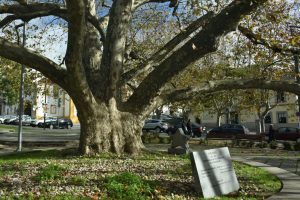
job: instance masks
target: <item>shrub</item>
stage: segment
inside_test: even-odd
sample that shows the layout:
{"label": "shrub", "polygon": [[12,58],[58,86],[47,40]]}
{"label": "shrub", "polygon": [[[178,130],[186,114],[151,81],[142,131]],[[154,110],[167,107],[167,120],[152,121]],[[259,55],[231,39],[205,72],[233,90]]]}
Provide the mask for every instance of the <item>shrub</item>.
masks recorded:
{"label": "shrub", "polygon": [[295,143],[294,148],[295,151],[300,151],[300,143]]}
{"label": "shrub", "polygon": [[247,144],[247,147],[251,147],[250,148],[254,146],[254,142],[253,141],[249,141]]}
{"label": "shrub", "polygon": [[163,144],[169,144],[171,140],[170,137],[159,137],[160,142],[159,140],[159,142]]}
{"label": "shrub", "polygon": [[283,142],[284,150],[290,150],[288,151],[293,150],[293,147],[290,142]]}
{"label": "shrub", "polygon": [[245,147],[247,144],[247,142],[245,141],[241,141],[240,144],[240,146]]}
{"label": "shrub", "polygon": [[269,147],[272,149],[276,149],[277,147],[277,142],[273,140],[273,142],[272,140],[269,144]]}
{"label": "shrub", "polygon": [[128,172],[125,172],[118,175],[112,176],[105,178],[104,183],[107,192],[107,196],[111,198],[112,199],[126,199],[130,200],[141,199],[150,199],[151,192],[153,191],[148,183],[140,178],[139,176]]}
{"label": "shrub", "polygon": [[42,169],[35,178],[37,179],[35,180],[41,181],[50,180],[54,180],[60,178],[60,177],[65,170],[62,166],[60,166],[53,164],[49,164],[49,165]]}
{"label": "shrub", "polygon": [[268,143],[263,141],[264,142],[261,142],[257,145],[261,148],[266,148],[268,145]]}

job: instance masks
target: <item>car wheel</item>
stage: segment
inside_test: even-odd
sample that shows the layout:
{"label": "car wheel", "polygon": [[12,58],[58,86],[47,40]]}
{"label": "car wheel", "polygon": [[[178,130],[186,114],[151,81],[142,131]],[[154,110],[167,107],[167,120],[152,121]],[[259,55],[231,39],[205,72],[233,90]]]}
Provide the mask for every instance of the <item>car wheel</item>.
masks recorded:
{"label": "car wheel", "polygon": [[155,132],[160,133],[161,131],[162,130],[158,127],[157,126],[154,130]]}
{"label": "car wheel", "polygon": [[300,143],[300,138],[297,138],[296,142],[299,143]]}
{"label": "car wheel", "polygon": [[52,124],[48,127],[51,129],[53,129],[54,128]]}
{"label": "car wheel", "polygon": [[69,129],[69,125],[67,123],[66,128],[67,129]]}

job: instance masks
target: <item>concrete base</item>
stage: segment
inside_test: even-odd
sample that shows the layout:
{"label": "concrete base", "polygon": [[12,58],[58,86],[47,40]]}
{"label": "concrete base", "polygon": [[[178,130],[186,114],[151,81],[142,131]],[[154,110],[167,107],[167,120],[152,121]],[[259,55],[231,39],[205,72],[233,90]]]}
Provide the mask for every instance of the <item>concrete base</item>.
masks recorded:
{"label": "concrete base", "polygon": [[174,148],[168,148],[168,153],[171,154],[175,154],[179,155],[184,154],[188,154],[189,153],[189,149],[185,149],[181,147],[178,147]]}

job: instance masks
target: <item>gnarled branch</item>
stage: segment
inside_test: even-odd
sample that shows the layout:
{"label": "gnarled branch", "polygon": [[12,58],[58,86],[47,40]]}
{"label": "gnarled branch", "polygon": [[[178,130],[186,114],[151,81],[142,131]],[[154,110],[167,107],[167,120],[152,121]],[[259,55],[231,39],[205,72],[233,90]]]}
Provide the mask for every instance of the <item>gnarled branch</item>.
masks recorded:
{"label": "gnarled branch", "polygon": [[245,0],[235,0],[218,14],[210,19],[211,20],[190,40],[166,59],[147,76],[129,99],[127,103],[130,106],[139,110],[131,110],[131,112],[137,112],[141,109],[145,109],[146,106],[152,102],[155,97],[160,95],[161,91],[165,84],[171,80],[171,78],[178,74],[189,65],[209,53],[213,52],[217,49],[219,38],[231,31],[236,30],[238,23],[245,15],[249,14],[267,0],[257,0],[253,1]]}
{"label": "gnarled branch", "polygon": [[38,54],[32,51],[25,48],[19,46],[13,43],[11,43],[4,39],[0,39],[0,56],[1,56],[14,61],[25,65],[37,70],[38,71],[40,71],[43,75],[52,80],[63,88],[65,88],[66,82],[65,78],[67,74],[66,69],[63,68],[58,65],[49,59]]}
{"label": "gnarled branch", "polygon": [[213,16],[213,12],[210,12],[198,19],[192,23],[180,33],[177,35],[160,49],[156,52],[148,59],[147,58],[147,62],[142,64],[135,68],[131,70],[130,70],[122,75],[122,84],[124,84],[128,81],[132,79],[134,77],[148,70],[152,67],[159,64],[162,60],[166,58],[169,53],[173,50],[182,42],[187,39],[190,35],[202,26],[206,25]]}
{"label": "gnarled branch", "polygon": [[30,4],[26,4],[26,5],[21,4],[6,5],[0,6],[0,14],[11,14],[15,16],[16,18],[21,19],[24,21],[28,21],[35,18],[39,17],[52,15],[60,17],[64,19],[66,19],[66,14],[67,12],[66,8],[56,4],[42,3],[34,3]]}
{"label": "gnarled branch", "polygon": [[[66,56],[66,61],[67,67],[71,73],[77,73],[82,74],[83,72],[82,61],[82,54],[84,41],[85,29],[85,7],[83,2],[79,0],[68,0],[67,3],[68,16],[69,20],[68,27],[69,28],[68,35],[68,40]],[[75,81],[80,81],[81,77],[77,77]]]}
{"label": "gnarled branch", "polygon": [[300,84],[293,81],[273,81],[261,79],[249,79],[245,80],[241,79],[235,80],[227,80],[211,81],[200,84],[197,86],[181,89],[173,90],[165,93],[163,96],[165,102],[174,102],[186,100],[199,96],[208,95],[206,94],[211,93],[218,92],[223,90],[242,89],[265,89],[277,91],[284,91],[300,95]]}
{"label": "gnarled branch", "polygon": [[256,34],[249,29],[240,25],[238,27],[239,31],[253,43],[257,45],[262,45],[269,49],[270,49],[277,53],[286,54],[300,54],[300,49],[294,48],[285,47],[278,44],[274,44],[261,37],[260,35]]}

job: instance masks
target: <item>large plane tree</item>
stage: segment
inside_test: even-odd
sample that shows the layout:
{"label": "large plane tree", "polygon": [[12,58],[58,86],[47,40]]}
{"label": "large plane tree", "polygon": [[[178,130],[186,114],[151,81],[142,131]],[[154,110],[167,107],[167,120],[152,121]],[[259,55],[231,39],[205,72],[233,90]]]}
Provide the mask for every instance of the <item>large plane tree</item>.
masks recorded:
{"label": "large plane tree", "polygon": [[[153,54],[134,67],[129,70],[124,70],[128,44],[128,35],[135,11],[146,4],[161,3],[169,3],[174,9],[174,14],[179,2],[175,0],[118,0],[108,1],[109,5],[104,5],[104,1],[88,0],[42,1],[34,1],[17,0],[13,1],[1,1],[0,14],[4,14],[0,23],[1,29],[16,20],[22,20],[27,22],[33,19],[50,16],[63,19],[67,24],[68,40],[63,66],[31,49],[21,47],[7,38],[0,37],[0,56],[23,64],[38,71],[68,92],[77,107],[81,128],[79,151],[83,154],[88,154],[102,152],[126,153],[133,154],[138,153],[143,147],[141,139],[141,130],[145,118],[156,108],[166,103],[189,98],[196,94],[232,88],[252,88],[285,89],[296,93],[300,91],[298,84],[285,85],[279,82],[268,82],[264,80],[233,80],[204,83],[195,87],[172,89],[166,85],[172,78],[180,73],[191,64],[208,54],[217,50],[220,38],[232,31],[236,30],[239,23],[243,18],[264,4],[268,0],[234,0],[216,12],[206,12],[200,17],[196,18],[180,32]],[[127,98],[123,98],[121,94],[123,89],[126,85],[130,84],[132,91]],[[132,80],[139,75],[139,84],[131,84]],[[109,9],[108,15],[103,15],[101,8]],[[102,2],[103,7],[97,7]]]}

